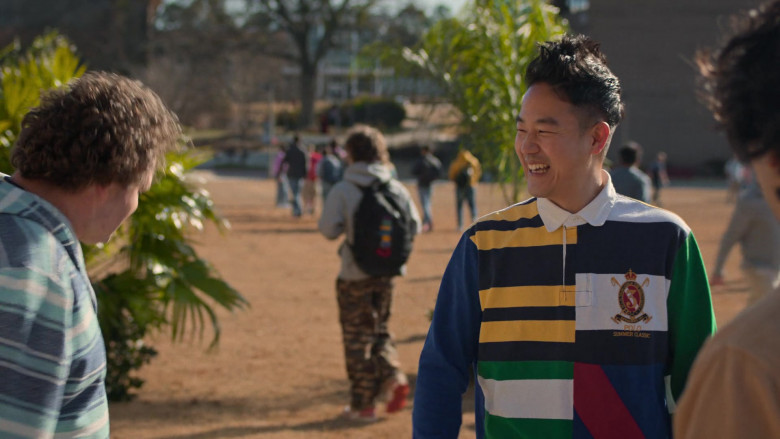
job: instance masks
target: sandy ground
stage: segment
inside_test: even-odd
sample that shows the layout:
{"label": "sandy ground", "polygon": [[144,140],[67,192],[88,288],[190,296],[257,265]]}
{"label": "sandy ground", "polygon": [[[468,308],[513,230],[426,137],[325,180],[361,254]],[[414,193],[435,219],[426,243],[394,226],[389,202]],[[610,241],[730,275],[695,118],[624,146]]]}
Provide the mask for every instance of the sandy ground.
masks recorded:
{"label": "sandy ground", "polygon": [[[288,210],[274,208],[274,181],[234,176],[219,176],[205,172],[204,186],[210,191],[219,210],[232,224],[232,229],[223,236],[213,227],[197,238],[199,251],[220,273],[252,303],[250,309],[232,314],[220,311],[223,335],[218,350],[206,353],[206,342],[171,343],[166,334],[157,335],[151,342],[159,351],[159,356],[140,372],[146,383],[135,401],[110,405],[112,437],[169,439],[188,438],[411,438],[411,403],[401,412],[370,425],[345,423],[336,418],[349,398],[333,287],[339,263],[336,253],[338,242],[325,240],[316,229],[316,218],[309,216],[295,221]],[[454,221],[454,188],[449,182],[435,185],[434,198],[435,231],[417,238],[406,277],[397,280],[391,324],[403,366],[414,385],[418,358],[429,323],[426,313],[433,307],[441,275],[459,238]],[[671,187],[664,191],[665,207],[681,215],[694,230],[708,268],[714,264],[716,249],[734,205],[725,203],[725,189]],[[738,269],[739,255],[735,249],[727,262],[727,285],[714,289],[713,296],[719,326],[732,319],[744,306],[747,294]],[[483,214],[505,206],[499,190],[489,185],[479,187],[478,209]],[[461,437],[473,437],[473,404],[466,400]]]}

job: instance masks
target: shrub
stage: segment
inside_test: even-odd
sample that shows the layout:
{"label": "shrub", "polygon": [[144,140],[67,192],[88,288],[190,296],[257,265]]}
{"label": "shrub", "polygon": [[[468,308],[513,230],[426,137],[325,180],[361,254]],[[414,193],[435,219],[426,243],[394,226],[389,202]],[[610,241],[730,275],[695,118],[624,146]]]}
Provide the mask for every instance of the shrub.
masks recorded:
{"label": "shrub", "polygon": [[396,129],[400,127],[401,123],[406,117],[406,112],[403,105],[390,98],[368,97],[361,97],[346,102],[341,106],[342,120],[351,125],[360,123],[375,126],[380,129]]}

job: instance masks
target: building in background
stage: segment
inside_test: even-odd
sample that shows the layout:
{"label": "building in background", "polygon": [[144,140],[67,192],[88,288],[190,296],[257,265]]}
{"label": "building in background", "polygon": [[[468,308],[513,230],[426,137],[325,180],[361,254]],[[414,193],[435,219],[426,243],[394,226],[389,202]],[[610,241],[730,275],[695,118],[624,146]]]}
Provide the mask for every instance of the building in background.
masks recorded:
{"label": "building in background", "polygon": [[[655,0],[635,1],[613,0],[559,0],[555,2],[569,19],[572,30],[586,34],[599,41],[613,71],[621,79],[626,103],[626,116],[616,132],[613,145],[636,139],[643,146],[645,159],[651,158],[661,151],[667,152],[669,170],[673,177],[684,177],[688,174],[721,174],[724,164],[731,154],[724,136],[714,130],[715,124],[709,111],[698,99],[696,83],[697,74],[693,59],[697,50],[716,46],[729,26],[727,20],[732,13],[759,5],[762,0]],[[608,152],[610,159],[617,163],[617,147]],[[646,161],[641,165],[647,167],[650,163]]]}

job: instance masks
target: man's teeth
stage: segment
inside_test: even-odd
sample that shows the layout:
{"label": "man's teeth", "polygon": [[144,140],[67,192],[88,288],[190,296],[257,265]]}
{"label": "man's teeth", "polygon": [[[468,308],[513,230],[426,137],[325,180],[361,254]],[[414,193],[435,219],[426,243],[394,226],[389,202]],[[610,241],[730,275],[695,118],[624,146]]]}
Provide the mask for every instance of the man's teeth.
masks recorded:
{"label": "man's teeth", "polygon": [[528,166],[530,171],[533,172],[541,172],[546,170],[550,167],[548,165],[540,164],[531,164],[529,165]]}

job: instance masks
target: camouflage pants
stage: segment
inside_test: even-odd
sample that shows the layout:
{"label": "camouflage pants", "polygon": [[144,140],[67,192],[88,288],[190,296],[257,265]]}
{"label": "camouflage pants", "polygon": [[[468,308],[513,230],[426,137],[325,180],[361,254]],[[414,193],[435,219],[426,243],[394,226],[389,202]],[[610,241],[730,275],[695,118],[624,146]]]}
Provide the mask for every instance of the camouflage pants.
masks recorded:
{"label": "camouflage pants", "polygon": [[337,280],[336,285],[348,377],[350,382],[351,406],[353,410],[360,410],[373,405],[376,398],[382,390],[382,386],[392,378],[403,376],[395,347],[388,329],[392,297],[393,281],[391,277],[374,277],[363,280],[355,281]]}

